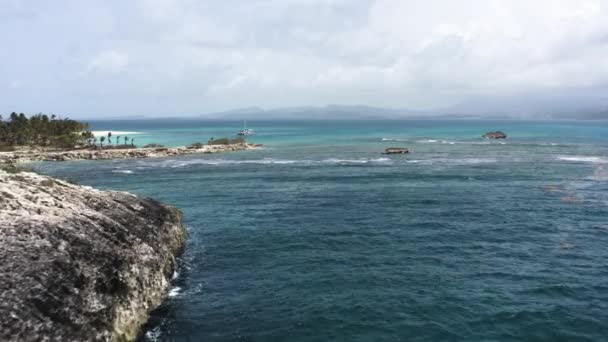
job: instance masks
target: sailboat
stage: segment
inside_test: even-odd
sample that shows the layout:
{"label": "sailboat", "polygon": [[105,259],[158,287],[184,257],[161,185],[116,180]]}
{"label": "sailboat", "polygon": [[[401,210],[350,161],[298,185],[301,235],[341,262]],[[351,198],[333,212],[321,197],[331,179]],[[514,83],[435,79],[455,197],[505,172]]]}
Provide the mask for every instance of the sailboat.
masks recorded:
{"label": "sailboat", "polygon": [[244,136],[250,135],[254,135],[255,134],[254,130],[250,129],[249,130],[246,126],[246,120],[244,120],[243,123],[243,129],[238,132],[237,135]]}

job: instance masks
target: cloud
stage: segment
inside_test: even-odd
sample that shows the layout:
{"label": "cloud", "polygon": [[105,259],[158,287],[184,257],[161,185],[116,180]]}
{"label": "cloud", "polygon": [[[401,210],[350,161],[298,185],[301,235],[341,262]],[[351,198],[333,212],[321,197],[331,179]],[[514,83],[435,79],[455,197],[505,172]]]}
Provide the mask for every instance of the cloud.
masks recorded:
{"label": "cloud", "polygon": [[123,72],[127,67],[129,63],[129,56],[126,54],[118,51],[112,50],[107,50],[100,53],[91,61],[88,67],[88,71],[93,72],[104,73],[117,74]]}
{"label": "cloud", "polygon": [[18,81],[13,81],[9,83],[9,89],[17,89],[22,87],[23,86],[22,82]]}
{"label": "cloud", "polygon": [[[105,114],[131,112],[135,114],[200,113],[254,105],[275,107],[334,103],[423,108],[439,108],[472,98],[555,91],[560,92],[573,87],[584,87],[588,92],[603,91],[608,81],[608,1],[604,0],[507,0],[427,0],[269,0],[261,1],[227,0],[221,2],[186,0],[89,1],[59,0],[52,4],[39,0],[29,2],[15,1],[0,8],[0,38],[20,53],[18,58],[7,49],[0,49],[0,70],[10,79],[20,79],[25,84],[43,88],[54,101],[39,101],[38,111],[90,112],[89,103],[101,103],[94,110]],[[4,99],[0,94],[0,101],[16,106],[26,105],[26,96]]]}

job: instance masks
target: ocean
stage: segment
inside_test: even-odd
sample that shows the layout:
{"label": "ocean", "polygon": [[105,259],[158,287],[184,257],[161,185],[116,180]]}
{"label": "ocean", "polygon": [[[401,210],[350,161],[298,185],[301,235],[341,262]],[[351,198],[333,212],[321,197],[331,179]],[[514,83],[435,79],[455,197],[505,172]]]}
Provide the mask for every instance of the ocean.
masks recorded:
{"label": "ocean", "polygon": [[[183,209],[189,237],[168,301],[153,313],[142,341],[506,341],[510,340],[577,341],[603,341],[608,334],[608,122],[435,120],[321,121],[247,122],[258,134],[248,140],[265,145],[264,149],[223,154],[193,155],[157,159],[36,163],[36,171],[98,188],[127,191],[175,205]],[[232,135],[242,127],[239,121],[173,120],[91,121],[94,130],[110,130],[135,139],[135,144],[160,143],[171,147]],[[510,136],[505,140],[484,140],[481,134],[500,129]],[[409,147],[412,152],[406,155],[381,155],[386,147]]]}

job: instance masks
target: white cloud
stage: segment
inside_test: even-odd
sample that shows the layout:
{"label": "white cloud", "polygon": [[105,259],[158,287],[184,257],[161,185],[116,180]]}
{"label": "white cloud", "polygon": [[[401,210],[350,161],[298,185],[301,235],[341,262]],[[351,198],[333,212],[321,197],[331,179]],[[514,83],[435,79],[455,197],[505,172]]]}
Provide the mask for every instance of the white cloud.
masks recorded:
{"label": "white cloud", "polygon": [[94,72],[116,74],[123,72],[129,64],[129,56],[125,53],[113,50],[107,50],[100,53],[91,61],[88,67],[88,70]]}
{"label": "white cloud", "polygon": [[22,87],[23,85],[23,83],[19,81],[13,81],[9,83],[9,88],[12,89],[17,89]]}
{"label": "white cloud", "polygon": [[[0,37],[17,44],[21,56],[38,56],[34,59],[16,59],[0,48],[0,65],[15,72],[6,77],[23,79],[28,84],[49,84],[48,89],[66,89],[54,97],[67,104],[82,101],[79,108],[84,112],[101,88],[121,90],[104,93],[104,104],[139,112],[164,111],[155,102],[164,95],[168,107],[177,112],[206,112],[243,106],[322,105],[329,103],[362,104],[428,108],[439,107],[471,97],[574,87],[604,87],[608,82],[608,0],[460,0],[280,0],[253,1],[229,0],[218,2],[190,0],[139,0],[131,2],[92,0],[86,4],[68,0],[61,0],[53,6],[23,4],[20,11],[31,13],[30,22],[11,31],[18,24],[5,19],[0,25]],[[18,42],[15,37],[1,32],[19,32]],[[89,71],[82,77],[76,77],[83,69]],[[119,84],[111,77],[121,74]],[[60,113],[63,108],[50,108]],[[53,86],[62,81],[62,88]]]}

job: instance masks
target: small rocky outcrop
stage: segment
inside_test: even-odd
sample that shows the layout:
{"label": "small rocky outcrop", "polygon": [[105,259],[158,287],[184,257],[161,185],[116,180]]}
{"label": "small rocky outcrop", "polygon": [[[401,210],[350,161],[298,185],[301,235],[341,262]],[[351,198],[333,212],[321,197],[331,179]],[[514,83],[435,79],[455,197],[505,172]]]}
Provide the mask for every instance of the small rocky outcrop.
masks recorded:
{"label": "small rocky outcrop", "polygon": [[497,131],[493,132],[489,132],[483,135],[482,137],[488,139],[506,139],[507,137],[507,136],[504,132],[500,131]]}
{"label": "small rocky outcrop", "polygon": [[406,154],[410,152],[408,148],[398,147],[389,147],[391,148],[386,148],[383,154]]}
{"label": "small rocky outcrop", "polygon": [[165,297],[176,265],[176,256],[182,249],[186,236],[179,210],[152,200],[121,192],[101,191],[89,187],[79,186],[32,173],[9,174],[0,170],[0,271],[0,341],[131,341],[136,339],[150,312],[160,304]]}
{"label": "small rocky outcrop", "polygon": [[83,160],[133,159],[163,157],[167,157],[188,154],[198,154],[231,152],[255,149],[262,146],[258,144],[245,143],[241,144],[217,145],[201,145],[196,148],[176,147],[172,148],[164,147],[131,148],[123,149],[91,149],[56,151],[44,151],[33,149],[23,151],[5,152],[0,152],[0,163],[15,163],[37,161],[58,161]]}

